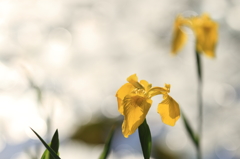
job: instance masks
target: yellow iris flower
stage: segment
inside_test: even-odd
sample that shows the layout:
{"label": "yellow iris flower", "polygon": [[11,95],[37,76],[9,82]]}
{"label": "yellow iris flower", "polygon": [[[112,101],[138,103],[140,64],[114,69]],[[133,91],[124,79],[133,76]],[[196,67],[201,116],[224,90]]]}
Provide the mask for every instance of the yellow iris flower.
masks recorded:
{"label": "yellow iris flower", "polygon": [[180,111],[178,103],[170,96],[168,94],[170,91],[170,85],[165,83],[165,87],[154,87],[146,81],[142,80],[138,83],[138,78],[135,73],[127,78],[128,83],[124,84],[117,92],[116,95],[118,103],[118,111],[124,116],[124,120],[122,126],[122,133],[127,139],[129,135],[133,134],[136,130],[143,122],[152,104],[151,98],[156,95],[163,94],[163,100],[158,106],[158,112],[161,116],[163,123],[168,124],[166,125],[174,126],[176,122],[180,117]]}
{"label": "yellow iris flower", "polygon": [[178,16],[175,21],[173,35],[172,48],[171,53],[175,54],[182,48],[186,41],[187,37],[186,33],[181,29],[184,26],[190,27],[193,31],[196,37],[196,49],[199,53],[203,53],[209,57],[215,57],[215,47],[217,43],[218,37],[218,25],[216,22],[212,21],[210,17],[206,14],[204,14],[201,16],[193,17],[189,18],[185,18],[181,16]]}

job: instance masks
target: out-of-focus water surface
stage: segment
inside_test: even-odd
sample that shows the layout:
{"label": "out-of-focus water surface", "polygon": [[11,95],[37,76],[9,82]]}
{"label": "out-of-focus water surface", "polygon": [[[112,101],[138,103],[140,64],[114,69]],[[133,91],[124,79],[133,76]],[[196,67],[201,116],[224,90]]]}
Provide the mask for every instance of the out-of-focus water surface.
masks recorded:
{"label": "out-of-focus water surface", "polygon": [[[196,131],[198,118],[197,107],[197,81],[194,48],[195,39],[191,31],[187,30],[188,34],[188,42],[175,58],[170,55],[172,28],[175,17],[179,14],[186,16],[198,15],[207,12],[213,19],[219,23],[219,40],[216,52],[216,58],[212,60],[202,55],[203,71],[203,100],[204,105],[203,148],[204,158],[213,159],[240,158],[239,148],[240,144],[240,63],[239,46],[240,34],[240,0],[206,0],[202,1],[176,0],[165,1],[161,0],[31,0],[0,0],[0,159],[30,159],[35,157],[39,158],[44,149],[40,142],[29,129],[30,126],[46,139],[52,135],[55,129],[59,130],[61,143],[60,148],[61,157],[66,159],[85,158],[98,158],[103,148],[103,143],[112,124],[118,121],[118,127],[114,137],[110,159],[137,159],[142,158],[141,150],[137,132],[126,139],[122,136],[120,127],[123,119],[117,111],[116,91],[126,82],[126,78],[130,75],[136,73],[140,79],[144,79],[156,86],[164,86],[165,82],[171,84],[171,95],[178,103],[187,116],[192,126]],[[169,158],[195,158],[195,150],[185,130],[181,118],[174,127],[164,125],[156,111],[158,103],[162,100],[161,96],[153,98],[153,104],[147,117],[153,137],[155,157],[160,152]],[[94,132],[99,132],[97,137],[93,141]],[[108,126],[105,121],[109,121]]]}

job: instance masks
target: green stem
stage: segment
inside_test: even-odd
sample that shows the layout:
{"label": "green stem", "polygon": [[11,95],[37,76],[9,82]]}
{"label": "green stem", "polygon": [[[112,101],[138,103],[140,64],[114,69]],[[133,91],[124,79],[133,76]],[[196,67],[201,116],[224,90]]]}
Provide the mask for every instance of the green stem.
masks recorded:
{"label": "green stem", "polygon": [[203,116],[203,112],[202,97],[202,75],[201,62],[200,55],[198,51],[196,51],[197,70],[198,74],[198,91],[197,95],[198,101],[199,120],[198,121],[198,134],[199,132],[198,137],[199,137],[198,139],[197,154],[197,158],[200,159],[202,158],[201,151],[201,147],[202,131]]}

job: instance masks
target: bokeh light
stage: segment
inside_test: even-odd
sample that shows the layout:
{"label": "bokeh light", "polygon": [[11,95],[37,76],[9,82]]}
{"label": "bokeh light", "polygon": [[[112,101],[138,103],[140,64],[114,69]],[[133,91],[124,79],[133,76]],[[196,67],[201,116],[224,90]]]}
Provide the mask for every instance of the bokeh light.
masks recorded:
{"label": "bokeh light", "polygon": [[172,131],[171,131],[167,134],[166,139],[166,143],[169,148],[174,151],[181,151],[186,145],[187,140],[186,136],[187,137],[184,132],[175,130]]}
{"label": "bokeh light", "polygon": [[217,103],[221,106],[226,107],[233,105],[236,99],[236,92],[235,90],[231,85],[227,84],[221,84],[217,86],[214,91],[214,98]]}

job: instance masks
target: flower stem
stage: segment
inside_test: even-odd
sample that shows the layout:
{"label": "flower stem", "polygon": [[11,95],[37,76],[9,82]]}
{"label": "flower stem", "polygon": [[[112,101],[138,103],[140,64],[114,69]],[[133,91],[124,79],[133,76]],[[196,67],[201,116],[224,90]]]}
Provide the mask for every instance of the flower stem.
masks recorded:
{"label": "flower stem", "polygon": [[198,74],[198,88],[197,92],[198,104],[198,111],[199,115],[198,126],[198,146],[196,147],[197,149],[197,158],[200,159],[202,158],[201,149],[202,130],[203,117],[203,113],[202,96],[202,73],[201,62],[200,55],[198,51],[196,51],[197,70]]}

